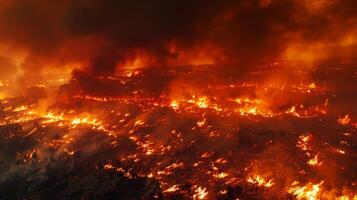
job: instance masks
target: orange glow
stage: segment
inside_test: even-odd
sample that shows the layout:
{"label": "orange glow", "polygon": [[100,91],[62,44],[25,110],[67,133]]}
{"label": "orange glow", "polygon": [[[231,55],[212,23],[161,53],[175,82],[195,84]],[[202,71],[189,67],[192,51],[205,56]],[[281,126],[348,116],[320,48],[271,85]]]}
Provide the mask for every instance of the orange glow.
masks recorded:
{"label": "orange glow", "polygon": [[171,41],[167,46],[169,52],[173,55],[177,55],[177,57],[173,59],[168,59],[167,63],[170,65],[175,65],[173,66],[182,65],[201,65],[214,64],[221,61],[225,59],[225,57],[223,53],[221,48],[216,45],[211,43],[207,43],[199,44],[193,47],[188,48],[182,47],[179,45],[177,41]]}
{"label": "orange glow", "polygon": [[[150,55],[150,53],[144,49],[136,49],[134,50],[126,53],[124,61],[122,61],[118,62],[116,66],[118,70],[123,70],[127,71],[126,76],[130,77],[134,75],[138,75],[139,71],[137,71],[138,69],[150,66],[155,66],[157,63],[157,59],[156,61],[155,55]],[[117,71],[116,74],[120,75],[120,71]]]}

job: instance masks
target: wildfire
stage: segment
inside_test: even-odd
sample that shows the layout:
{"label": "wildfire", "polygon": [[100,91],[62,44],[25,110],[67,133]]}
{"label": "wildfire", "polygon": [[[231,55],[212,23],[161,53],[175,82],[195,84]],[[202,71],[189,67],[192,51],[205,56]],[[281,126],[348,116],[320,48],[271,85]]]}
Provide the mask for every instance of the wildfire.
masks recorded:
{"label": "wildfire", "polygon": [[[209,104],[207,97],[203,96],[201,97],[200,97],[195,101],[191,101],[194,103],[200,108],[207,108],[209,106],[208,102]],[[192,97],[195,99],[195,96]]]}
{"label": "wildfire", "polygon": [[228,176],[228,174],[224,172],[220,172],[222,173],[214,174],[214,178],[215,177],[219,179],[222,179]]}
{"label": "wildfire", "polygon": [[262,104],[262,100],[261,99],[257,99],[241,98],[236,98],[233,100],[239,104],[253,104],[257,105]]}
{"label": "wildfire", "polygon": [[[214,111],[223,115],[229,115],[236,114],[242,116],[252,116],[270,118],[278,116],[286,115],[286,114],[294,116],[298,118],[310,118],[318,116],[327,113],[326,109],[326,105],[306,108],[302,105],[298,106],[292,106],[285,111],[276,111],[271,109],[269,105],[262,99],[258,99],[243,97],[237,97],[233,99],[229,98],[223,100],[223,102],[216,102],[217,97],[209,98],[206,96],[200,96],[193,94],[190,99],[182,98],[176,98],[171,100],[169,106],[176,111],[184,110],[193,112],[197,112],[193,106],[198,109],[210,109]],[[235,102],[235,105],[230,105],[230,102]],[[296,108],[299,107],[299,109]]]}
{"label": "wildfire", "polygon": [[247,181],[247,182],[268,188],[274,185],[273,179],[267,179],[267,180],[259,175],[255,175],[253,176],[248,178]]}
{"label": "wildfire", "polygon": [[315,155],[313,158],[308,160],[307,164],[311,165],[312,166],[320,166],[322,163],[323,162],[319,160],[318,155]]}
{"label": "wildfire", "polygon": [[48,112],[45,116],[44,114],[44,118],[47,119],[42,122],[43,123],[49,123],[56,122],[64,120],[63,114],[57,115],[56,114],[52,112]]}
{"label": "wildfire", "polygon": [[176,100],[172,100],[170,104],[171,107],[175,110],[177,110],[179,108],[179,104]]}
{"label": "wildfire", "polygon": [[107,170],[110,169],[114,169],[115,168],[112,164],[108,163],[103,166],[105,170],[106,168]]}
{"label": "wildfire", "polygon": [[309,133],[307,133],[307,134],[299,136],[299,140],[296,146],[303,150],[304,151],[306,151],[310,149],[309,144],[309,143],[311,140],[312,139],[312,135]]}
{"label": "wildfire", "polygon": [[96,119],[90,119],[87,117],[83,117],[85,118],[75,118],[71,120],[71,124],[74,125],[87,124],[95,126],[99,126],[103,123],[101,122]]}
{"label": "wildfire", "polygon": [[351,120],[348,114],[343,117],[341,117],[338,119],[338,123],[343,124],[341,125],[346,125],[350,123],[351,121]]}
{"label": "wildfire", "polygon": [[200,121],[197,121],[197,126],[200,127],[204,126],[206,123],[206,119],[204,119]]}
{"label": "wildfire", "polygon": [[310,89],[316,89],[316,86],[314,82],[308,85],[309,90]]}
{"label": "wildfire", "polygon": [[206,190],[206,188],[199,186],[199,188],[198,186],[196,190],[195,188],[195,194],[193,195],[193,199],[195,200],[199,199],[200,200],[205,199],[207,197],[208,193]]}
{"label": "wildfire", "polygon": [[[351,198],[350,192],[344,192],[345,183],[339,182],[335,185],[329,181],[329,176],[321,172],[325,166],[348,172],[349,156],[344,156],[351,152],[350,140],[354,134],[353,126],[340,126],[337,143],[332,142],[331,138],[336,136],[328,132],[340,123],[353,119],[351,114],[340,117],[336,123],[330,123],[330,119],[337,119],[334,112],[327,112],[328,89],[321,89],[320,84],[307,82],[294,85],[273,83],[261,85],[256,81],[246,81],[239,83],[219,83],[197,88],[185,88],[183,92],[176,90],[150,94],[138,86],[148,76],[143,69],[136,69],[127,73],[122,72],[120,76],[100,76],[100,81],[107,81],[127,90],[123,94],[116,96],[88,94],[80,91],[48,106],[28,101],[24,98],[19,100],[6,98],[2,100],[0,108],[2,112],[0,124],[5,127],[9,126],[11,131],[4,138],[8,139],[17,138],[15,123],[23,127],[21,137],[26,138],[36,137],[37,146],[17,155],[20,162],[29,163],[34,160],[43,161],[48,152],[47,148],[57,150],[55,158],[79,159],[82,155],[101,150],[103,142],[105,152],[109,149],[113,154],[105,157],[96,167],[102,166],[106,173],[119,173],[130,179],[147,178],[157,181],[164,198],[169,199],[176,196],[197,199],[228,198],[230,194],[239,199],[241,195],[230,188],[240,187],[245,192],[252,188],[257,192],[263,190],[267,197],[280,189],[293,196],[297,199],[306,199],[313,200],[322,199],[322,184],[333,188],[329,195],[335,199]],[[272,159],[276,166],[272,165],[272,170],[281,172],[291,180],[301,180],[297,178],[321,177],[321,182],[317,184],[308,183],[304,186],[299,183],[285,186],[280,173],[270,173],[269,169],[263,165],[257,165],[253,173],[245,174],[252,162],[270,163]],[[284,106],[278,105],[279,98],[271,98],[268,93],[292,93],[301,95],[303,100],[282,99]],[[86,145],[87,138],[97,142]],[[337,165],[327,165],[327,161],[335,162]],[[243,161],[237,161],[235,157],[243,157]],[[286,159],[294,163],[286,166]],[[347,183],[352,182],[344,179],[336,172],[339,177]],[[44,85],[42,89],[48,89],[48,85]],[[300,136],[295,134],[304,131]],[[98,137],[93,140],[92,135]],[[280,160],[281,155],[285,160]]]}
{"label": "wildfire", "polygon": [[346,151],[343,150],[338,148],[333,147],[330,149],[334,152],[339,153],[337,154],[342,154],[342,155],[346,154]]}
{"label": "wildfire", "polygon": [[294,195],[298,199],[312,200],[316,200],[320,199],[321,187],[323,185],[323,181],[317,184],[308,183],[307,185],[303,186],[298,186],[296,185],[300,183],[296,181],[296,182],[293,183],[291,188],[288,191],[289,193]]}
{"label": "wildfire", "polygon": [[357,200],[357,195],[353,195],[353,197],[347,195],[343,195],[335,198],[337,200]]}
{"label": "wildfire", "polygon": [[0,199],[129,199],[258,200],[357,200],[357,0],[142,0],[0,0]]}
{"label": "wildfire", "polygon": [[28,107],[24,105],[17,107],[13,109],[14,112],[18,112],[28,110]]}
{"label": "wildfire", "polygon": [[178,191],[180,189],[178,185],[174,185],[172,186],[162,192],[166,193],[172,193]]}

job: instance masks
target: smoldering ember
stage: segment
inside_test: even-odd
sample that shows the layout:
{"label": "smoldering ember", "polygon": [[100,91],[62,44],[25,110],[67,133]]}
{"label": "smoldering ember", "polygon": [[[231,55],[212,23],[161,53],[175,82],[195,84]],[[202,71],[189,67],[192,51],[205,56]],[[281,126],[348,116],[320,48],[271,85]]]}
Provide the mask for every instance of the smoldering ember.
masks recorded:
{"label": "smoldering ember", "polygon": [[115,199],[132,200],[136,199],[251,200],[357,200],[357,0],[151,0],[65,0],[61,1],[39,0],[0,0],[0,199],[40,200],[45,199]]}

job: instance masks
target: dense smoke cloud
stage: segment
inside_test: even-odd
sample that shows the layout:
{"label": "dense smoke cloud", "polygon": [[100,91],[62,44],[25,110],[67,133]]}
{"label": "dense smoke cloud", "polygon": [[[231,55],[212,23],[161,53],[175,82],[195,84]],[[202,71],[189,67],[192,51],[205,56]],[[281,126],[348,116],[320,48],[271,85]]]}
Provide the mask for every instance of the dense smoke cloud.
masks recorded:
{"label": "dense smoke cloud", "polygon": [[[87,68],[90,73],[101,74],[109,74],[114,73],[115,69],[129,59],[144,55],[148,58],[143,60],[139,65],[166,65],[199,64],[227,62],[267,62],[284,59],[293,60],[308,60],[336,58],[351,58],[356,50],[356,15],[357,3],[352,0],[328,0],[300,1],[267,0],[215,1],[211,0],[173,1],[156,0],[150,1],[82,0],[52,1],[30,0],[14,0],[0,2],[0,35],[3,46],[19,49],[26,51],[26,56],[36,60],[40,68],[51,62],[59,66],[69,62],[79,62]],[[196,56],[198,61],[194,62]]]}

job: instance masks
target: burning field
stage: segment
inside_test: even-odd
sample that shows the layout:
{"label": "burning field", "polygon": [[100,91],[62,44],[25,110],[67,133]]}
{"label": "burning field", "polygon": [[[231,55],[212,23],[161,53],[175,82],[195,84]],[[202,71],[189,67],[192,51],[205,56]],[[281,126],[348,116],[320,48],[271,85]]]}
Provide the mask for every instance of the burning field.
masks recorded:
{"label": "burning field", "polygon": [[357,200],[357,33],[356,2],[351,0],[298,0],[208,1],[194,0],[189,2],[156,0],[139,2],[104,0],[68,0],[56,3],[38,0],[2,0],[0,7],[0,199],[158,199],[229,200],[233,199],[334,200]]}
{"label": "burning field", "polygon": [[[314,82],[304,79],[305,73],[293,72],[300,75],[288,81],[267,83],[259,81],[274,71],[274,66],[263,66],[260,71],[249,71],[241,75],[221,74],[226,80],[213,79],[209,74],[218,74],[221,66],[196,66],[172,68],[153,68],[131,72],[123,72],[121,77],[91,77],[90,82],[110,90],[115,96],[106,96],[81,85],[79,79],[73,79],[69,84],[62,86],[54,103],[44,110],[40,108],[47,89],[45,85],[29,88],[28,95],[1,99],[1,153],[2,157],[1,194],[3,198],[18,198],[33,199],[51,197],[87,199],[99,198],[150,199],[155,198],[182,199],[356,199],[356,103],[355,73],[346,66],[337,65],[317,72],[325,76],[316,77]],[[152,88],[151,85],[164,85],[168,88]],[[12,87],[10,81],[1,87]],[[176,79],[168,87],[166,81]]]}

